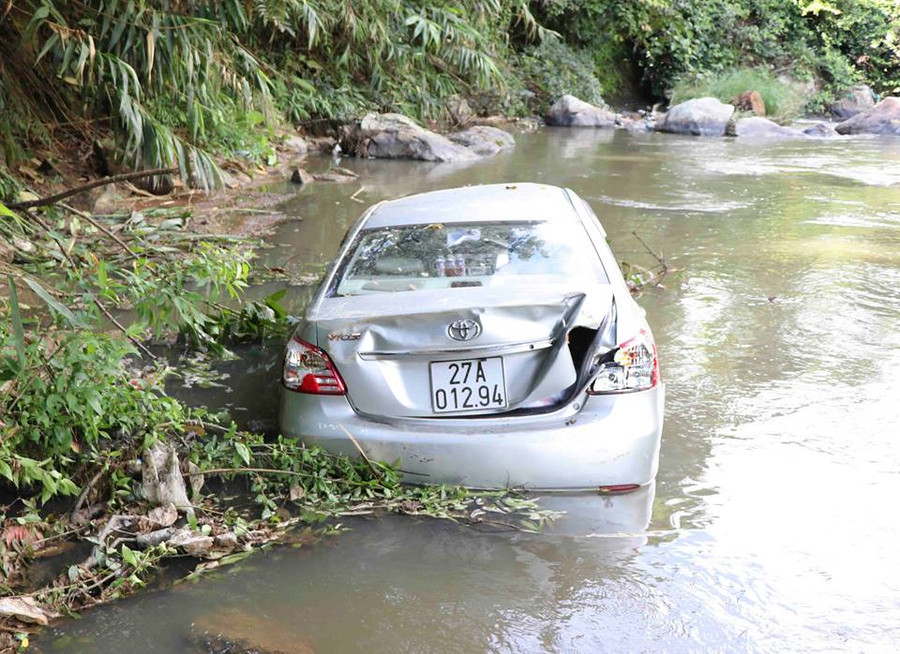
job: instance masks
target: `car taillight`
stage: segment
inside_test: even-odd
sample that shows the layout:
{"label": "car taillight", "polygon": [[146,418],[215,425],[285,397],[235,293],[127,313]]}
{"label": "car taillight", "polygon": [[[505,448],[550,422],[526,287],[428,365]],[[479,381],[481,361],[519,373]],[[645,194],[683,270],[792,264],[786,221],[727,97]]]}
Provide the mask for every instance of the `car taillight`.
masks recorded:
{"label": "car taillight", "polygon": [[343,381],[327,354],[319,348],[295,337],[289,342],[285,352],[283,370],[283,382],[286,388],[297,392],[313,394],[342,395],[347,392]]}
{"label": "car taillight", "polygon": [[648,333],[642,330],[639,335],[626,341],[606,355],[601,363],[594,379],[587,388],[587,393],[593,395],[609,393],[617,393],[650,389],[659,383],[659,370],[656,346]]}

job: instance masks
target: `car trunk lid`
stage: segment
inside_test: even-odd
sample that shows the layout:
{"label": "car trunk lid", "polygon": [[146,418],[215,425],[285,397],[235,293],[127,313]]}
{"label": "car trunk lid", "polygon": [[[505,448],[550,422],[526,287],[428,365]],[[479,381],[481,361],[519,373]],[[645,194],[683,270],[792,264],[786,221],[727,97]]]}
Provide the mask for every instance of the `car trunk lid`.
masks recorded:
{"label": "car trunk lid", "polygon": [[[569,289],[548,289],[527,294],[485,288],[458,288],[451,295],[444,291],[399,292],[325,299],[306,317],[316,323],[318,346],[327,351],[347,385],[348,398],[357,411],[375,417],[431,417],[461,415],[491,415],[515,409],[562,393],[576,381],[576,371],[566,341],[566,334],[576,324],[596,327],[607,313],[613,296],[607,285],[598,285],[588,292]],[[461,393],[454,404],[454,389]],[[464,402],[466,392],[472,401]]]}

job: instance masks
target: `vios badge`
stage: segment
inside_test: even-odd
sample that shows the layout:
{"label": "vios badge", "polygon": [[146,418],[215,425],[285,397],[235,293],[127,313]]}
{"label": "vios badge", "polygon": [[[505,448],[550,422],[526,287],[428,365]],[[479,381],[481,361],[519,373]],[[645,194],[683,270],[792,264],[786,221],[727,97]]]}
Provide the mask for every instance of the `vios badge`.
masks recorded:
{"label": "vios badge", "polygon": [[451,323],[448,328],[448,334],[452,339],[460,341],[467,341],[476,338],[481,332],[481,326],[477,321],[469,319],[460,319]]}

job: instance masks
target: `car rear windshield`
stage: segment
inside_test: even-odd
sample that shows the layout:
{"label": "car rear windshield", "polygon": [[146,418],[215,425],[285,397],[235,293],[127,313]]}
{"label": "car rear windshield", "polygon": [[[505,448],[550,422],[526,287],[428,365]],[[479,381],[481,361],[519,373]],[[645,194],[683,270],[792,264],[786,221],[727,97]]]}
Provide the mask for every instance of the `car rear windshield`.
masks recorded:
{"label": "car rear windshield", "polygon": [[585,230],[580,224],[562,224],[554,222],[480,222],[467,224],[424,224],[377,228],[361,231],[341,265],[329,295],[336,296],[482,286],[530,287],[543,283],[557,284],[578,281],[590,283],[607,283],[608,279]]}

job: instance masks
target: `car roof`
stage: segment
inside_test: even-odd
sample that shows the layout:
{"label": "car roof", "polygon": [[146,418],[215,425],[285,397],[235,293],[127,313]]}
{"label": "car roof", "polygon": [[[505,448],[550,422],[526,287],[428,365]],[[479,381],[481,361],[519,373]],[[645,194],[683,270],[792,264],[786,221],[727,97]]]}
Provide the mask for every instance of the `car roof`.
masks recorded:
{"label": "car roof", "polygon": [[375,228],[415,224],[503,221],[578,221],[578,215],[567,190],[556,186],[533,183],[509,183],[504,184],[478,185],[428,192],[385,202],[375,206],[365,222],[363,228]]}

